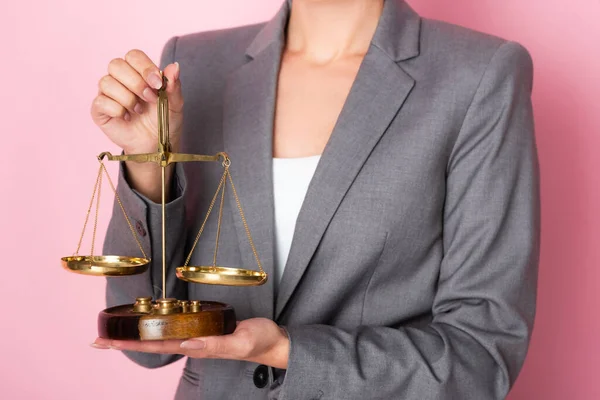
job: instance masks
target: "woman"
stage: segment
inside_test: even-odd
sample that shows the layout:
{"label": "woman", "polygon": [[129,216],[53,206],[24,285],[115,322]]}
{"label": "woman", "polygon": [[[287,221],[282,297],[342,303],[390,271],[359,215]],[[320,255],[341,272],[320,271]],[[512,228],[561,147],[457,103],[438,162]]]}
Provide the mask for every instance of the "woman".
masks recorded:
{"label": "woman", "polygon": [[[266,285],[249,289],[187,284],[168,274],[167,289],[171,297],[222,301],[233,305],[241,322],[233,335],[184,341],[129,343],[97,339],[95,347],[121,349],[137,363],[154,369],[188,355],[177,399],[504,399],[524,362],[534,317],[539,239],[538,169],[531,110],[532,63],[528,53],[518,44],[420,17],[402,0],[296,0],[285,2],[273,20],[263,24],[173,38],[166,45],[160,64],[169,80],[172,143],[181,151],[205,154],[226,150],[232,159],[232,173],[265,270],[271,277]],[[127,153],[154,152],[156,146],[155,91],[160,85],[159,70],[142,51],[131,51],[122,59],[112,60],[91,111],[96,124]],[[220,176],[218,168],[187,164],[169,171],[171,192],[168,208],[169,265],[180,266]],[[127,163],[120,176],[119,193],[153,259],[160,259],[159,211],[160,181],[156,166]],[[221,265],[256,267],[241,225],[230,205],[221,235]],[[108,281],[108,305],[130,303],[135,296],[159,295],[160,267],[154,264],[148,274]],[[117,209],[106,236],[105,253],[132,253],[137,248]],[[210,239],[194,252],[191,265],[212,258]]]}

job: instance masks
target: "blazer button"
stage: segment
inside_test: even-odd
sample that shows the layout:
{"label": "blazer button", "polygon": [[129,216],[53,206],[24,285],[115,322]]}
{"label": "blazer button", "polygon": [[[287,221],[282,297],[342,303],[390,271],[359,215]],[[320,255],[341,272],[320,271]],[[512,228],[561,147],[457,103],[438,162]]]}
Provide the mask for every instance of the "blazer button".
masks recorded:
{"label": "blazer button", "polygon": [[136,224],[135,225],[137,233],[141,236],[144,237],[146,236],[146,231],[141,221],[140,220],[136,220]]}
{"label": "blazer button", "polygon": [[265,387],[267,385],[268,381],[268,367],[264,365],[259,365],[255,370],[253,376],[253,380],[256,387],[261,389]]}

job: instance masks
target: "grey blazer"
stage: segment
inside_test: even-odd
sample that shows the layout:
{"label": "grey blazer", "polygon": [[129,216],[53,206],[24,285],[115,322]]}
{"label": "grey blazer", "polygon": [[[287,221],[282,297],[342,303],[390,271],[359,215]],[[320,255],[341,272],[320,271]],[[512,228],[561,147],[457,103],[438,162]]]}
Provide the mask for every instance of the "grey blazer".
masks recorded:
{"label": "grey blazer", "polygon": [[[526,50],[518,44],[448,24],[419,17],[403,0],[387,0],[377,30],[315,173],[300,212],[289,257],[276,297],[272,279],[262,287],[242,288],[188,284],[176,279],[172,269],[168,275],[168,296],[219,301],[234,305],[238,318],[269,317],[287,328],[291,341],[288,371],[268,370],[269,382],[263,389],[253,384],[256,364],[236,361],[186,359],[176,399],[268,399],[291,400],[328,399],[501,399],[506,396],[524,361],[534,321],[539,240],[539,175],[531,109],[532,61]],[[179,61],[186,108],[181,151],[206,154],[225,150],[232,158],[231,172],[266,273],[274,272],[274,223],[271,161],[275,94],[289,6],[286,1],[277,15],[268,23],[171,38],[165,47],[161,64]],[[175,199],[168,204],[168,258],[170,269],[182,264],[223,170],[218,164],[190,163],[176,166]],[[146,275],[108,279],[107,305],[131,303],[137,295],[160,296],[160,207],[131,190],[122,171],[117,191],[141,235],[143,245],[155,261]],[[219,265],[257,269],[232,197],[226,200]],[[117,206],[105,240],[104,254],[137,254],[137,247]],[[208,226],[190,264],[211,263],[215,224]],[[180,356],[128,353],[129,357],[144,367],[156,368],[178,360]]]}

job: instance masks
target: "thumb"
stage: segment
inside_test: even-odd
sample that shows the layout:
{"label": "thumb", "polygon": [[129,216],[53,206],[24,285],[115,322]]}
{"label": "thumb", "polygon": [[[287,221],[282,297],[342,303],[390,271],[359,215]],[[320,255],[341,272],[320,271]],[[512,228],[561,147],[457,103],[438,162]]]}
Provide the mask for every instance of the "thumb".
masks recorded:
{"label": "thumb", "polygon": [[170,111],[177,112],[181,112],[183,108],[183,98],[181,89],[180,72],[180,67],[178,62],[175,62],[166,66],[163,71],[164,75],[168,81],[166,90],[168,97],[169,103],[169,107]]}

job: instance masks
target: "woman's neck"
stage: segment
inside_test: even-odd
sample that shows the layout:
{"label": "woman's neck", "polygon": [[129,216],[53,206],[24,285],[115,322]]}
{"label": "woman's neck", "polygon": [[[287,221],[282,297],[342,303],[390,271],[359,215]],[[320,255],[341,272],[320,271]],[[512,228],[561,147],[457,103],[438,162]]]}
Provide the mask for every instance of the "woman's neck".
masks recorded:
{"label": "woman's neck", "polygon": [[384,0],[293,0],[290,18],[287,30],[286,51],[301,56],[314,63],[324,64],[350,56],[362,56],[366,53],[378,23],[383,7]]}

